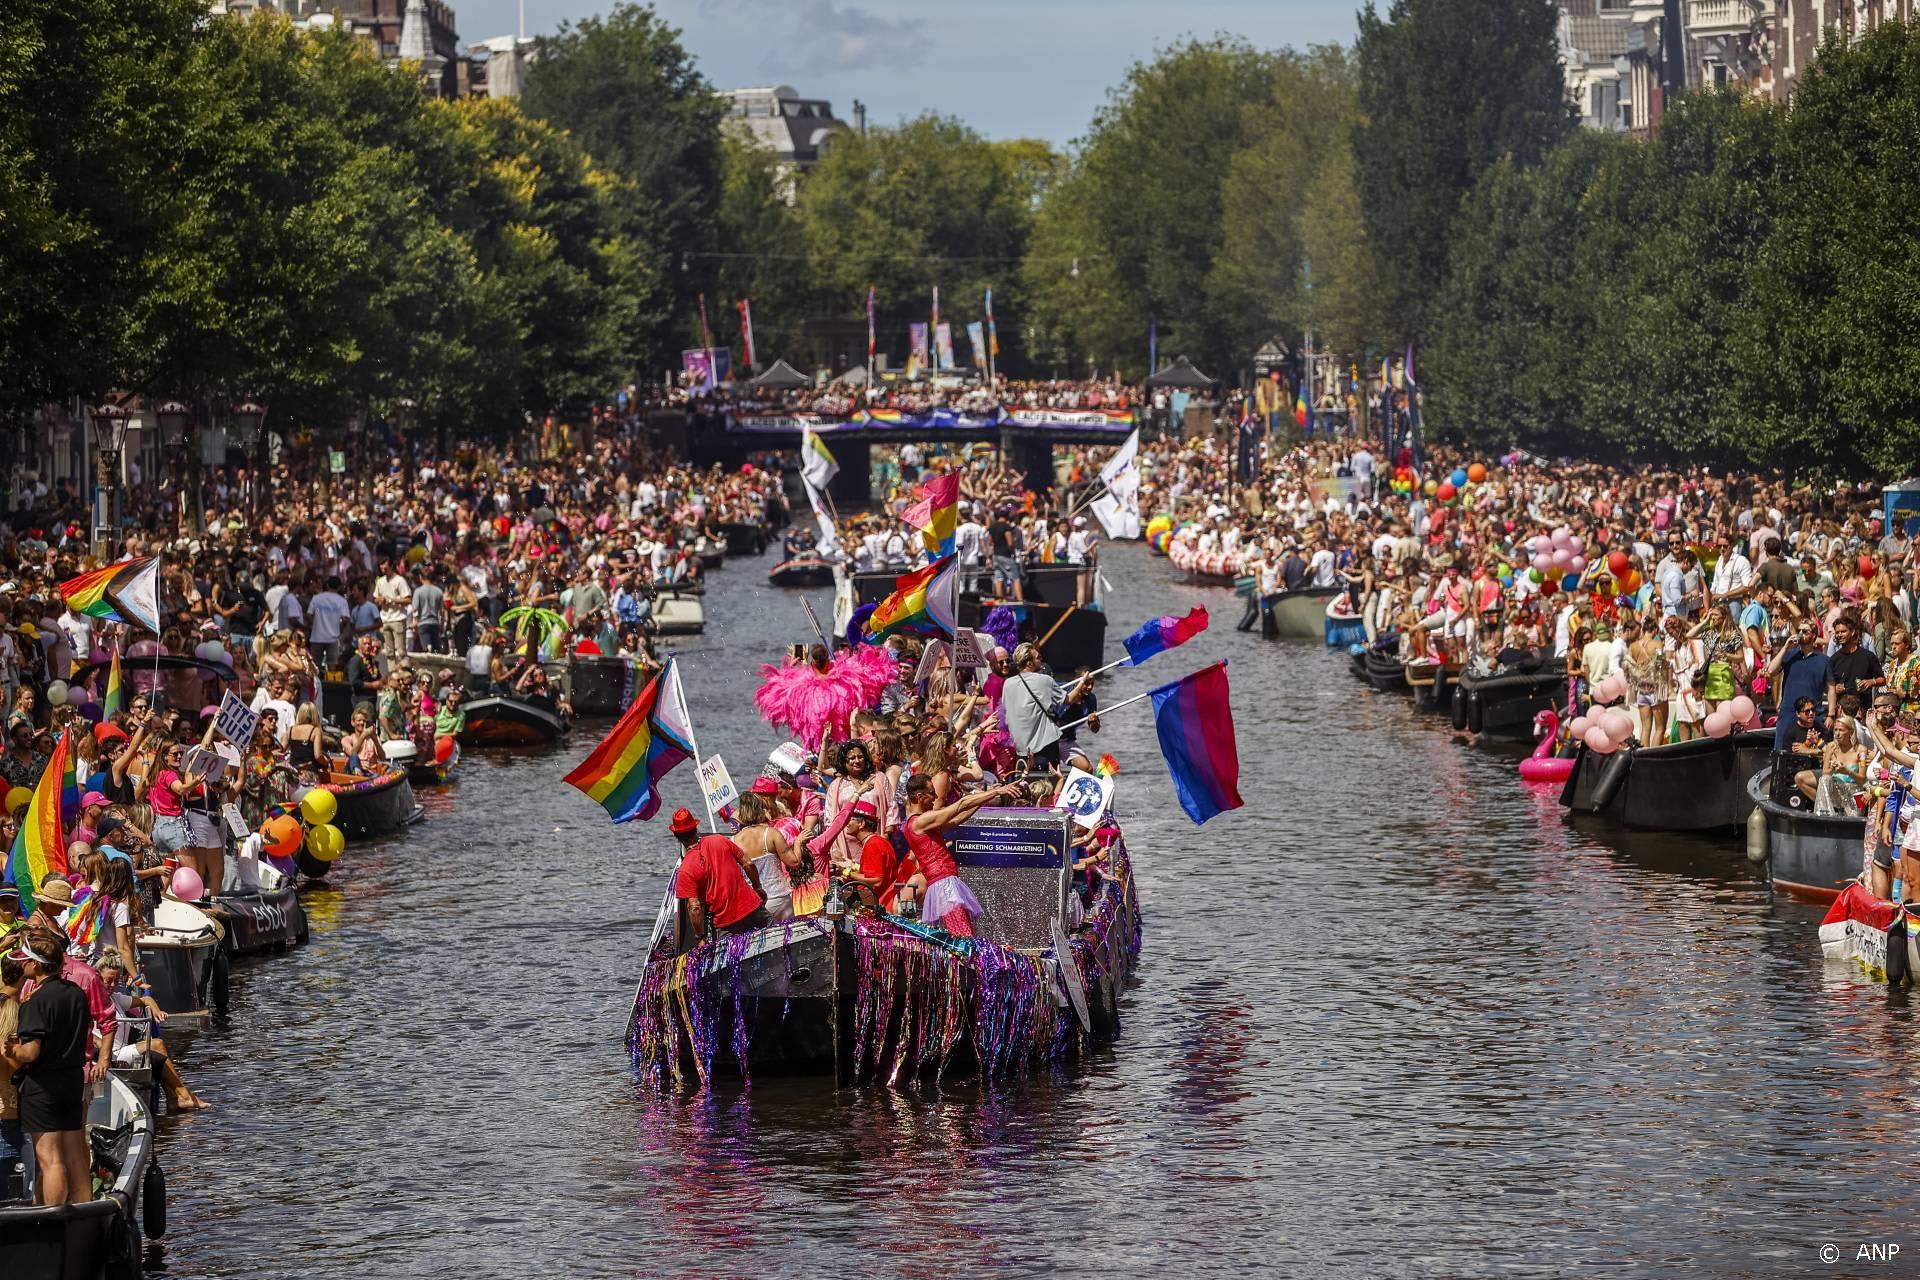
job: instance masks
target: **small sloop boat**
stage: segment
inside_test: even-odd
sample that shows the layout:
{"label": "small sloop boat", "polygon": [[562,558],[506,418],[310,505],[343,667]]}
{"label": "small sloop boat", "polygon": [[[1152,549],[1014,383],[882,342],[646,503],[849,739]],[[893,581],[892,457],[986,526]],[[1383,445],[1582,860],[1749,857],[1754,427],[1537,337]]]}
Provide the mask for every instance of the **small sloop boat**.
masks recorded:
{"label": "small sloop boat", "polygon": [[396,831],[424,817],[424,810],[416,801],[410,779],[411,768],[418,760],[389,760],[381,773],[369,776],[332,772],[320,786],[335,796],[338,808],[333,823],[350,839],[364,839]]}
{"label": "small sloop boat", "polygon": [[1452,690],[1450,708],[1453,728],[1497,739],[1525,742],[1532,738],[1535,716],[1542,710],[1553,710],[1566,692],[1566,676],[1552,671],[1507,671],[1481,677],[1464,671]]}
{"label": "small sloop boat", "polygon": [[149,984],[153,997],[168,1014],[194,1014],[206,1010],[208,988],[216,967],[225,968],[225,956],[221,953],[220,930],[215,920],[195,905],[164,894],[150,924],[136,935],[135,941],[141,969]]}
{"label": "small sloop boat", "polygon": [[1865,818],[1860,816],[1814,814],[1812,805],[1794,785],[1791,758],[1775,757],[1774,762],[1749,779],[1746,789],[1753,807],[1747,821],[1747,857],[1755,863],[1767,862],[1773,887],[1791,896],[1817,902],[1834,902],[1846,885],[1857,881],[1864,864]]}
{"label": "small sloop boat", "polygon": [[833,585],[834,569],[830,562],[816,555],[799,555],[776,564],[768,570],[768,581],[770,586],[783,587],[817,588]]}
{"label": "small sloop boat", "polygon": [[1852,962],[1870,978],[1896,986],[1913,982],[1920,973],[1920,923],[1909,916],[1903,906],[1876,898],[1865,886],[1857,882],[1846,885],[1826,914],[1818,931],[1824,959],[1834,962]]}

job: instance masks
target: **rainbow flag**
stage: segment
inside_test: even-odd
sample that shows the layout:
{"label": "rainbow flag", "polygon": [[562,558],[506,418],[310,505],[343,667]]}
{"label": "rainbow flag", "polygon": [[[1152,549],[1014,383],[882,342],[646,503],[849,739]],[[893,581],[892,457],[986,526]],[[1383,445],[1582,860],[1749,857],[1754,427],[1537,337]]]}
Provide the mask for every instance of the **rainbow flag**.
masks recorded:
{"label": "rainbow flag", "polygon": [[899,425],[907,419],[908,415],[901,410],[888,408],[872,408],[864,411],[865,417],[871,422],[884,425]]}
{"label": "rainbow flag", "polygon": [[63,734],[35,787],[33,797],[8,856],[6,881],[19,890],[23,915],[31,913],[37,903],[37,891],[43,879],[50,873],[66,874],[69,869],[66,856],[65,831],[60,819],[60,790],[69,766],[71,751],[70,730]]}
{"label": "rainbow flag", "polygon": [[1308,421],[1308,410],[1303,391],[1296,393],[1296,403],[1294,407],[1294,417],[1297,426],[1304,428]]}
{"label": "rainbow flag", "polygon": [[62,848],[65,848],[64,833],[71,830],[77,825],[80,815],[80,802],[83,794],[77,772],[77,761],[75,753],[70,750],[66,754],[61,784],[59,812],[63,838]]}
{"label": "rainbow flag", "polygon": [[1167,615],[1148,621],[1125,640],[1124,645],[1129,655],[1125,665],[1137,666],[1159,653],[1182,644],[1207,628],[1209,620],[1205,605],[1195,605],[1184,618]]}
{"label": "rainbow flag", "polygon": [[934,477],[914,489],[918,501],[902,513],[902,520],[921,531],[923,544],[930,555],[937,558],[953,555],[955,548],[955,534],[961,479],[958,472],[949,472]]}
{"label": "rainbow flag", "polygon": [[58,589],[63,602],[77,613],[104,620],[138,625],[159,633],[157,586],[158,557],[131,559],[81,574],[60,584]]}
{"label": "rainbow flag", "polygon": [[122,677],[119,647],[116,644],[111,655],[109,671],[105,691],[102,700],[102,720],[127,710],[127,706]]}
{"label": "rainbow flag", "polygon": [[1151,692],[1157,737],[1182,807],[1196,824],[1202,824],[1218,813],[1240,807],[1243,802],[1237,790],[1238,761],[1224,660]]}
{"label": "rainbow flag", "polygon": [[894,592],[877,605],[865,624],[865,632],[869,642],[876,643],[895,633],[909,633],[929,636],[950,636],[957,631],[957,557],[950,554],[932,563],[897,578]]}
{"label": "rainbow flag", "polygon": [[564,780],[605,808],[614,823],[651,818],[662,805],[656,784],[676,765],[693,755],[691,730],[683,714],[684,701],[675,660],[670,659],[664,671],[647,684],[603,741]]}
{"label": "rainbow flag", "polygon": [[62,913],[61,924],[71,942],[84,947],[92,944],[98,939],[105,896],[95,894],[90,885],[75,890],[74,905]]}

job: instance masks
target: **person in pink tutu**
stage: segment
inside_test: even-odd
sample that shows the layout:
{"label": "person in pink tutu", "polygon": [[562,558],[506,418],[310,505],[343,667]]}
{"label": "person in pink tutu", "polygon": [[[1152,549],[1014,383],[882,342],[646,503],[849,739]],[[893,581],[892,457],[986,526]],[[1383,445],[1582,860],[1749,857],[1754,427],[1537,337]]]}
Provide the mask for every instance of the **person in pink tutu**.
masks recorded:
{"label": "person in pink tutu", "polygon": [[918,773],[907,780],[905,790],[907,818],[903,828],[904,839],[920,870],[909,882],[921,905],[921,918],[957,936],[975,937],[973,919],[985,913],[977,898],[959,877],[957,865],[941,834],[967,821],[981,808],[992,802],[1025,803],[1024,792],[1016,782],[974,792],[948,805],[936,808],[931,779]]}

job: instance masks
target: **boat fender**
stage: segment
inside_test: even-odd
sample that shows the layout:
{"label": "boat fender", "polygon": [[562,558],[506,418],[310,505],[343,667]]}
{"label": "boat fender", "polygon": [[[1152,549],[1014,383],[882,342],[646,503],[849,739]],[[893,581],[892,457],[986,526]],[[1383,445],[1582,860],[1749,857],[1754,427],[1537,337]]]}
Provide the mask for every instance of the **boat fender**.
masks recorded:
{"label": "boat fender", "polygon": [[143,1227],[148,1238],[157,1240],[165,1235],[167,1224],[166,1178],[157,1158],[150,1162],[144,1176],[141,1194],[141,1204]]}
{"label": "boat fender", "polygon": [[1769,829],[1767,815],[1763,806],[1755,805],[1746,822],[1745,854],[1750,863],[1757,865],[1766,862],[1769,856]]}
{"label": "boat fender", "polygon": [[1609,808],[1630,771],[1633,752],[1629,750],[1618,750],[1605,759],[1599,779],[1595,785],[1592,797],[1592,811],[1602,812]]}
{"label": "boat fender", "polygon": [[1456,685],[1452,690],[1449,707],[1452,726],[1457,731],[1465,730],[1468,726],[1467,692],[1461,685]]}
{"label": "boat fender", "polygon": [[211,966],[211,989],[214,1007],[223,1011],[227,1008],[230,989],[230,960],[228,952],[223,947],[215,950]]}
{"label": "boat fender", "polygon": [[1467,694],[1466,703],[1466,727],[1476,735],[1481,732],[1484,724],[1484,706],[1480,691],[1476,689]]}

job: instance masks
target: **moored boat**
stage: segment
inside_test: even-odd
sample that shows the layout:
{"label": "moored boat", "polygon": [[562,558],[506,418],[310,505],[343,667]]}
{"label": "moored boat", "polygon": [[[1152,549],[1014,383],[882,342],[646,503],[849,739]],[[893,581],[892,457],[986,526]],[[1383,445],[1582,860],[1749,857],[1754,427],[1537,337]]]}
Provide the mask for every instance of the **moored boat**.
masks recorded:
{"label": "moored boat", "polygon": [[1443,664],[1427,660],[1419,660],[1403,664],[1404,677],[1416,709],[1433,714],[1448,714],[1451,706],[1451,690],[1460,670],[1453,664]]}
{"label": "moored boat", "polygon": [[1364,656],[1364,676],[1371,686],[1381,692],[1405,692],[1408,687],[1408,669],[1395,654],[1368,650]]}
{"label": "moored boat", "polygon": [[271,889],[255,888],[222,893],[215,896],[206,912],[220,922],[220,945],[230,955],[241,956],[282,951],[305,942],[308,937],[307,919],[294,883],[288,880]]}
{"label": "moored boat", "polygon": [[1338,597],[1329,606],[1324,619],[1324,636],[1329,648],[1345,648],[1353,644],[1364,644],[1366,640],[1365,621],[1357,615],[1341,615],[1333,612],[1333,607],[1340,601]]}
{"label": "moored boat", "polygon": [[[99,1197],[59,1206],[0,1203],[0,1257],[8,1263],[8,1280],[77,1280],[88,1277],[138,1277],[141,1273],[141,1234],[139,1224],[144,1209],[148,1235],[158,1237],[164,1230],[165,1192],[153,1149],[153,1116],[140,1091],[112,1074],[89,1104],[86,1123],[95,1164],[111,1171],[111,1183]],[[0,1188],[0,1201],[5,1199],[8,1189]]]}
{"label": "moored boat", "polygon": [[770,540],[770,535],[767,526],[759,523],[741,522],[722,522],[717,527],[725,538],[725,554],[733,556],[756,556],[764,552]]}
{"label": "moored boat", "polygon": [[815,588],[832,585],[835,570],[832,564],[816,555],[799,555],[783,561],[768,569],[768,584],[777,587],[797,587]]}
{"label": "moored boat", "polygon": [[1872,979],[1898,986],[1913,981],[1920,972],[1920,923],[1911,918],[1901,905],[1878,899],[1862,884],[1855,882],[1844,887],[1829,909],[1818,931],[1824,959],[1833,962],[1851,962]]}
{"label": "moored boat", "polygon": [[1271,623],[1264,633],[1278,638],[1323,639],[1326,634],[1327,608],[1344,589],[1336,587],[1303,587],[1290,591],[1283,591],[1263,598],[1263,608]]}
{"label": "moored boat", "polygon": [[337,810],[334,822],[349,839],[362,839],[390,833],[419,820],[425,814],[414,795],[409,776],[412,762],[390,762],[380,773],[369,776],[332,773],[319,785],[336,796]]}
{"label": "moored boat", "polygon": [[457,740],[464,747],[526,747],[550,745],[558,741],[567,728],[566,722],[556,710],[526,700],[507,697],[488,697],[476,699],[465,704],[466,723]]}
{"label": "moored boat", "polygon": [[1075,1056],[1119,1034],[1117,1005],[1138,953],[1140,917],[1125,846],[1116,844],[1106,875],[1084,900],[1073,881],[1066,811],[987,809],[952,833],[948,841],[969,885],[990,908],[977,922],[980,938],[962,940],[921,922],[883,914],[809,915],[744,934],[719,934],[695,946],[682,946],[674,900],[666,902],[628,1027],[628,1046],[638,1076],[655,1087],[680,1088],[726,1073],[830,1073],[839,1086],[966,1070],[993,1076]]}
{"label": "moored boat", "polygon": [[1792,896],[1818,902],[1832,902],[1848,883],[1856,881],[1864,866],[1865,817],[1817,814],[1793,784],[1793,777],[1777,756],[1771,764],[1754,774],[1745,788],[1753,807],[1747,822],[1747,855],[1752,862],[1766,862],[1773,887]]}
{"label": "moored boat", "polygon": [[1554,710],[1567,691],[1565,675],[1549,671],[1533,672],[1506,672],[1483,676],[1463,671],[1452,690],[1449,706],[1454,728],[1502,740],[1532,742],[1534,734],[1534,717],[1541,711]]}
{"label": "moored boat", "polygon": [[1581,746],[1561,793],[1560,803],[1576,813],[1597,815],[1626,826],[1653,830],[1696,831],[1742,827],[1754,807],[1748,793],[1748,781],[1771,760],[1773,732],[1753,731],[1654,746],[1625,748],[1604,756]]}
{"label": "moored boat", "polygon": [[164,895],[149,924],[136,934],[135,943],[140,965],[155,1000],[168,1015],[200,1013],[206,1009],[208,988],[216,965],[224,965],[225,957],[220,955],[220,931],[213,918],[192,904]]}
{"label": "moored boat", "polygon": [[651,624],[656,633],[662,635],[697,634],[704,632],[704,609],[701,593],[683,591],[677,588],[662,588],[652,603]]}

